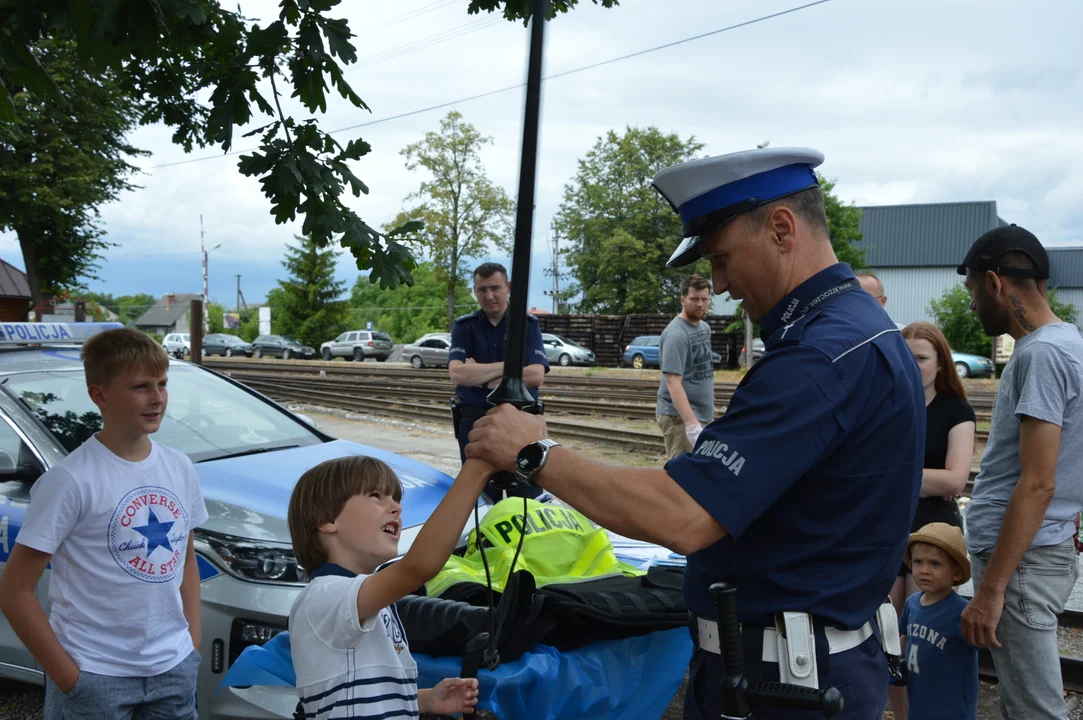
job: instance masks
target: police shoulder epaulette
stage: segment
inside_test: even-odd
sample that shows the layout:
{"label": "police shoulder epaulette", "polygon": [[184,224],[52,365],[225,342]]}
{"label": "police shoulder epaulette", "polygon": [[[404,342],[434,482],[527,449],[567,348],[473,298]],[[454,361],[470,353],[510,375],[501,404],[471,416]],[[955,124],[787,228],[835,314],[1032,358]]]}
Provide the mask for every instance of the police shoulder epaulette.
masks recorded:
{"label": "police shoulder epaulette", "polygon": [[765,344],[765,351],[780,345],[794,344],[799,343],[802,339],[806,326],[808,322],[814,314],[810,313],[802,316],[790,323],[786,324],[779,328],[766,339]]}
{"label": "police shoulder epaulette", "polygon": [[535,322],[538,322],[538,318],[534,314],[528,313],[527,314],[527,319]]}
{"label": "police shoulder epaulette", "polygon": [[455,323],[469,319],[473,317],[477,313],[475,312],[468,313],[455,318]]}

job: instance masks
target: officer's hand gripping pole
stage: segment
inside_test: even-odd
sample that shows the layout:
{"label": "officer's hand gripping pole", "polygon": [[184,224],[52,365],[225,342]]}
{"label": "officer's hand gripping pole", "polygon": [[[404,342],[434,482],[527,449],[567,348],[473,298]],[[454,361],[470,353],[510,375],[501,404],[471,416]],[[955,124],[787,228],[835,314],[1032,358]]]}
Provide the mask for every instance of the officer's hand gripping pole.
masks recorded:
{"label": "officer's hand gripping pole", "polygon": [[827,719],[834,717],[843,709],[844,701],[838,690],[832,687],[820,690],[777,682],[761,681],[749,684],[744,674],[743,644],[737,611],[736,588],[728,583],[720,582],[711,585],[710,590],[715,602],[718,621],[719,645],[722,668],[722,719],[727,720],[752,720],[755,714],[754,706],[758,704],[778,706],[799,710],[821,711]]}

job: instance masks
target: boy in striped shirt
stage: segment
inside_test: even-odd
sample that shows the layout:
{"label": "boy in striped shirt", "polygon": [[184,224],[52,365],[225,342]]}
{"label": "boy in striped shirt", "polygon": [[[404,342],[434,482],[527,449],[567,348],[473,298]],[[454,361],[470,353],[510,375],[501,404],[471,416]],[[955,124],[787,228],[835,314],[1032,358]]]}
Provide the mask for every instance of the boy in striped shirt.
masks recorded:
{"label": "boy in striped shirt", "polygon": [[305,472],[294,489],[287,514],[296,560],[309,571],[310,583],[297,598],[290,612],[289,627],[292,657],[304,717],[322,720],[333,718],[417,718],[420,712],[441,714],[472,713],[478,697],[477,679],[448,678],[431,689],[417,689],[417,666],[410,653],[403,626],[392,603],[420,587],[439,572],[451,554],[470,513],[494,468],[481,461],[470,458],[404,557],[376,574],[376,568],[397,556],[401,524],[401,485],[393,470],[380,460],[359,455],[328,460]]}

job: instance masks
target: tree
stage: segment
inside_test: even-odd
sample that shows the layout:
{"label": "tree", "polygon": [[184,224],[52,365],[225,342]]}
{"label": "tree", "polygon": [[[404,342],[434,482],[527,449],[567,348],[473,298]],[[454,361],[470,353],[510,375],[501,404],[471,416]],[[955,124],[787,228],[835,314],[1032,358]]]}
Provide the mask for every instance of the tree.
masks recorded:
{"label": "tree", "polygon": [[865,249],[857,245],[863,237],[859,228],[861,209],[851,204],[844,204],[833,193],[835,181],[829,181],[817,173],[824,199],[829,235],[833,249],[838,260],[849,264],[855,271],[865,268]]}
{"label": "tree", "polygon": [[88,291],[79,293],[79,297],[88,302],[88,313],[91,308],[91,303],[101,308],[109,310],[117,315],[117,321],[127,326],[131,326],[141,316],[156,302],[156,297],[143,293],[114,297],[112,294]]}
{"label": "tree", "polygon": [[929,313],[933,318],[933,322],[944,334],[951,348],[955,351],[989,357],[992,350],[991,338],[986,335],[976,314],[970,310],[971,297],[966,288],[960,284],[955,284],[943,293],[939,298],[931,300],[929,304]]}
{"label": "tree", "polygon": [[510,247],[511,219],[514,205],[503,189],[490,182],[486,176],[480,158],[481,149],[492,142],[492,138],[484,137],[457,112],[452,110],[441,122],[440,131],[429,131],[422,140],[401,150],[409,170],[423,168],[432,178],[422,182],[418,190],[408,196],[406,201],[421,200],[420,204],[399,214],[391,225],[420,221],[425,227],[414,236],[413,244],[426,250],[433,259],[436,277],[442,282],[445,290],[447,330],[455,318],[455,298],[471,269],[466,261],[486,255],[494,245],[506,250]]}
{"label": "tree", "polygon": [[580,312],[625,313],[671,312],[677,307],[681,279],[690,272],[710,273],[705,262],[672,271],[663,267],[681,237],[680,219],[650,184],[655,174],[662,169],[695,158],[703,146],[693,136],[684,141],[676,133],[663,133],[654,126],[644,129],[627,127],[623,135],[610,131],[598,139],[585,158],[579,160],[576,177],[565,187],[563,200],[553,226],[566,247],[561,250],[583,296],[577,305]]}
{"label": "tree", "polygon": [[30,49],[31,58],[49,73],[56,83],[55,92],[38,96],[18,90],[10,100],[18,114],[0,132],[0,230],[12,230],[19,239],[33,305],[69,290],[81,290],[85,279],[97,279],[95,273],[102,251],[110,246],[98,224],[100,206],[117,199],[121,192],[134,188],[126,179],[137,169],[126,160],[130,157],[148,154],[129,145],[123,138],[136,124],[135,104],[125,93],[112,72],[99,73],[85,69],[72,43],[60,40],[43,40]]}
{"label": "tree", "polygon": [[[302,232],[323,248],[335,238],[354,255],[358,268],[371,270],[370,278],[390,287],[409,280],[414,260],[399,241],[419,229],[408,224],[380,234],[341,201],[344,191],[357,196],[369,189],[348,166],[368,153],[371,146],[360,138],[341,145],[311,119],[298,121],[282,112],[279,92],[291,90],[307,113],[326,112],[327,94],[332,88],[357,109],[369,109],[343,77],[343,67],[358,60],[347,21],[326,16],[341,0],[279,0],[278,18],[262,24],[229,10],[217,0],[157,0],[149,5],[143,0],[8,0],[0,10],[0,123],[13,123],[20,111],[13,98],[25,91],[37,97],[60,95],[61,81],[35,57],[32,47],[46,37],[71,37],[86,67],[113,72],[136,108],[141,124],[161,122],[174,129],[173,141],[189,152],[196,146],[218,145],[225,153],[234,147],[234,130],[267,116],[271,121],[245,135],[261,135],[260,150],[239,157],[238,167],[242,174],[259,178],[278,224],[304,217]],[[469,0],[468,13],[501,11],[508,20],[523,20],[532,4],[527,0]],[[570,10],[578,0],[553,0],[550,15]],[[599,0],[604,7],[612,7],[617,0]]]}
{"label": "tree", "polygon": [[[389,333],[396,342],[410,343],[426,333],[446,330],[446,286],[436,272],[432,262],[421,262],[414,271],[415,284],[411,287],[403,285],[393,289],[382,289],[362,277],[356,279],[351,298],[351,327],[364,327],[365,322],[372,321],[375,329]],[[461,314],[478,308],[476,302],[469,290],[461,284],[456,288],[455,303],[455,312]]]}
{"label": "tree", "polygon": [[311,238],[296,237],[299,247],[289,246],[283,264],[291,275],[268,294],[267,302],[272,308],[272,321],[275,333],[288,335],[318,349],[320,344],[332,338],[346,328],[348,309],[347,303],[341,299],[347,283],[334,280],[335,263],[337,254],[335,250],[320,247],[317,241]]}
{"label": "tree", "polygon": [[[992,339],[986,335],[976,314],[970,310],[971,295],[962,284],[951,286],[940,297],[929,302],[929,312],[933,317],[933,322],[944,334],[951,348],[955,351],[989,357],[992,351]],[[1070,304],[1058,301],[1056,288],[1051,288],[1048,294],[1050,306],[1055,315],[1065,322],[1074,323],[1076,319],[1076,309]]]}

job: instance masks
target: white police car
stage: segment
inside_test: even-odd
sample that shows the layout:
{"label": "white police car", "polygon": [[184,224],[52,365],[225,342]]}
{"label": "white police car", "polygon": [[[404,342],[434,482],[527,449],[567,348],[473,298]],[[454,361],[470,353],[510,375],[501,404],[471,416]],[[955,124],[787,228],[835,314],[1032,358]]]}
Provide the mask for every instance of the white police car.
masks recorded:
{"label": "white police car", "polygon": [[[154,440],[186,453],[196,465],[210,519],[194,532],[202,595],[202,637],[198,697],[201,718],[292,718],[298,700],[293,687],[217,688],[225,671],[247,645],[262,644],[286,627],[290,606],[304,584],[292,553],[286,519],[288,501],[295,482],[305,470],[326,459],[346,455],[369,455],[383,460],[396,470],[404,486],[401,552],[405,552],[453,480],[447,475],[401,456],[325,435],[303,418],[225,376],[186,362],[170,361],[168,411]],[[77,344],[94,333],[118,324],[0,323],[0,563],[6,562],[23,521],[33,481],[100,428],[100,416],[88,396]],[[43,672],[4,619],[0,616],[0,676],[43,685]],[[38,585],[37,595],[48,611],[49,570]]]}

